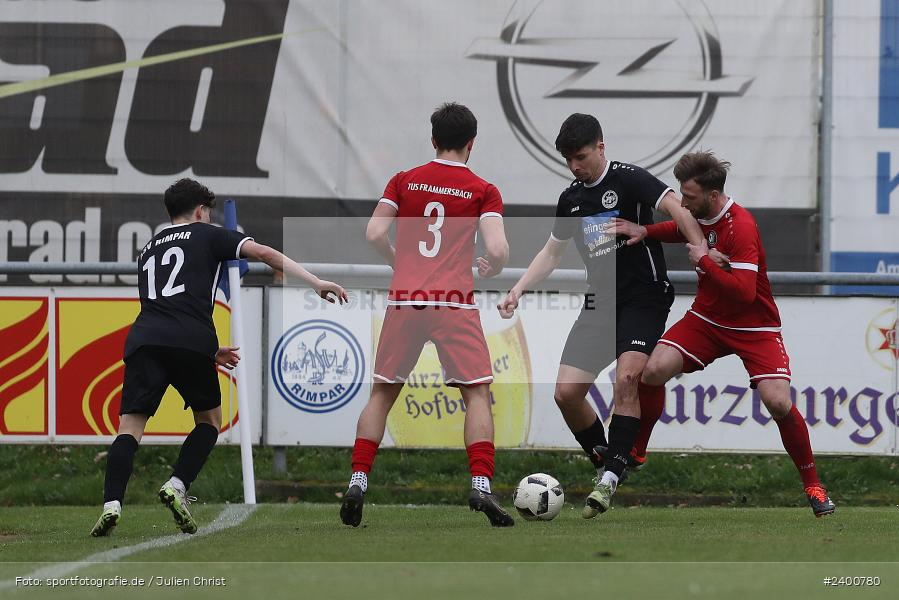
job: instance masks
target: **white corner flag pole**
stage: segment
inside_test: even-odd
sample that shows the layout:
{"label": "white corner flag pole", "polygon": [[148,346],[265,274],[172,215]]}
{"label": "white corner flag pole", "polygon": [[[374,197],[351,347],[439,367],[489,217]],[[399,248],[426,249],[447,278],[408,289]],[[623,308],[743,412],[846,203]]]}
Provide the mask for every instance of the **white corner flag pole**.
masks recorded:
{"label": "white corner flag pole", "polygon": [[[238,410],[244,501],[245,504],[256,504],[255,481],[252,447],[252,421],[246,375],[246,366],[247,354],[244,347],[244,338],[241,295],[241,283],[239,261],[229,261],[228,273],[230,293],[231,323],[232,344],[240,348],[243,356],[234,370],[237,382]],[[225,200],[225,226],[236,231],[236,210],[233,200]]]}

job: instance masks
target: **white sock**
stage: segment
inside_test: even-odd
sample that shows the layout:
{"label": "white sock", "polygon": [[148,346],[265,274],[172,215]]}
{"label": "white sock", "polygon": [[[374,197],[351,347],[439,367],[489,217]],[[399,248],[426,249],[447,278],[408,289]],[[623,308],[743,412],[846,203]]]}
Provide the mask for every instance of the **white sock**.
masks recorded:
{"label": "white sock", "polygon": [[367,477],[366,473],[359,471],[353,472],[349,483],[349,487],[352,487],[353,485],[357,485],[361,488],[363,492],[367,492]]}
{"label": "white sock", "polygon": [[121,510],[121,504],[118,500],[112,500],[114,501],[105,502],[103,507],[104,511],[111,508],[118,508],[120,512]]}
{"label": "white sock", "polygon": [[186,493],[186,487],[183,481],[179,477],[172,476],[169,481],[171,482],[174,487],[183,493]]}
{"label": "white sock", "polygon": [[600,483],[610,485],[613,493],[616,491],[619,479],[617,475],[613,472],[606,470],[602,476]]}
{"label": "white sock", "polygon": [[472,488],[477,489],[486,493],[491,493],[490,479],[485,476],[472,476]]}

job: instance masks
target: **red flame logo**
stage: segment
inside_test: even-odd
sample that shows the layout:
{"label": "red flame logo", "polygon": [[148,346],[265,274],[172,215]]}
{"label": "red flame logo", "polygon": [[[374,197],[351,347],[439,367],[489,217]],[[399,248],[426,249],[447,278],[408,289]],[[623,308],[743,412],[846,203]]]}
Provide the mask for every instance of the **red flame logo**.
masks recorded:
{"label": "red flame logo", "polygon": [[125,365],[122,361],[123,349],[130,325],[96,339],[77,351],[59,370],[57,376],[57,432],[62,435],[114,435],[118,427],[121,396]]}
{"label": "red flame logo", "polygon": [[[43,381],[46,385],[48,370],[48,345],[49,335],[46,331],[48,316],[48,299],[43,299],[38,308],[24,319],[0,330],[0,337],[4,342],[0,347],[0,435],[13,433],[3,419],[4,411],[11,402]],[[25,348],[30,349],[16,357],[17,352]]]}

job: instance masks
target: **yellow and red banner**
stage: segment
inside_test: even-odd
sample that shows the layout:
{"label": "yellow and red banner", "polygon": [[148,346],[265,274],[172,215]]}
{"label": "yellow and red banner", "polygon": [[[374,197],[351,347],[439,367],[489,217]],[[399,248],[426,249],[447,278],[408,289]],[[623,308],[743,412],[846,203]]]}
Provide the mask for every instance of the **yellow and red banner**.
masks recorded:
{"label": "yellow and red banner", "polygon": [[[115,434],[118,426],[125,366],[122,357],[127,334],[140,309],[139,300],[129,298],[57,298],[56,303],[57,328],[56,433],[61,436],[107,436]],[[184,410],[184,402],[176,390],[170,386],[155,416],[148,423],[145,435],[179,436],[188,434],[194,427],[192,413]],[[227,371],[220,369],[219,380],[223,402],[223,430],[227,429],[231,420],[236,421],[236,395],[236,382]],[[215,303],[214,320],[218,334],[226,341],[230,336],[230,310],[225,304]]]}
{"label": "yellow and red banner", "polygon": [[48,394],[49,298],[23,298],[0,298],[0,436],[33,435],[46,435],[48,431]]}
{"label": "yellow and red banner", "polygon": [[[125,339],[140,309],[140,303],[133,290],[86,288],[6,288],[0,296],[0,443],[56,441],[70,443],[95,443],[108,440],[115,435],[118,427],[125,367],[122,359]],[[179,441],[194,428],[193,416],[176,390],[169,386],[156,414],[148,423],[144,438],[165,443]],[[219,440],[223,443],[236,441],[230,434],[238,423],[237,385],[233,373],[219,366],[218,376],[222,399],[222,431],[230,433]],[[216,301],[213,318],[220,345],[230,345],[231,311],[226,304]],[[252,334],[241,353],[259,353],[260,336]],[[249,294],[250,310],[259,319],[256,294]],[[248,378],[256,388],[259,380],[251,370]]]}

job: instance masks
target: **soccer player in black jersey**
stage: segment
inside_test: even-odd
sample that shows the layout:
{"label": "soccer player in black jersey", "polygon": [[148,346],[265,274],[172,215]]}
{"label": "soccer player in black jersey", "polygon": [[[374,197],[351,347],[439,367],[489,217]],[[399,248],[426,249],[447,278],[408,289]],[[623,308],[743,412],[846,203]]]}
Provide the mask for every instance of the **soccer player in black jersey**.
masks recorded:
{"label": "soccer player in black jersey", "polygon": [[198,526],[190,512],[186,492],[200,471],[216,442],[221,426],[221,402],[216,363],[230,369],[240,360],[237,347],[219,347],[212,317],[215,291],[222,262],[243,257],[259,260],[308,284],[324,299],[343,303],[347,297],[342,287],[314,276],[301,266],[271,247],[259,244],[240,232],[210,225],[210,213],[216,198],[206,187],[191,179],[180,179],[166,190],[164,200],[171,222],[144,247],[138,257],[140,312],[129,332],[124,349],[125,370],[117,435],[108,452],[104,491],[104,510],[91,532],[93,536],[107,536],[120,520],[125,489],[133,468],[133,459],[149,418],[154,415],[168,386],[173,386],[192,410],[196,425],[183,443],[171,477],[159,491],[160,499],[171,511],[182,532],[195,533]]}
{"label": "soccer player in black jersey", "polygon": [[[639,166],[607,160],[600,123],[594,116],[576,113],[564,120],[555,143],[558,151],[564,156],[575,180],[559,197],[555,222],[548,241],[498,307],[502,317],[511,319],[523,293],[548,276],[559,264],[569,241],[573,239],[585,265],[589,287],[584,306],[567,339],[560,362],[553,396],[568,426],[597,469],[597,481],[594,491],[587,497],[583,517],[589,519],[606,510],[628,462],[641,464],[650,431],[640,431],[641,405],[644,411],[663,411],[664,391],[649,398],[639,383],[642,371],[664,328],[674,292],[668,279],[661,244],[648,240],[636,245],[626,245],[627,237],[606,235],[605,228],[614,216],[641,224],[652,223],[654,209],[668,213],[691,243],[701,243],[701,229],[672,189]],[[617,359],[613,411],[607,443],[603,424],[585,397],[600,371]],[[638,440],[643,454],[631,452]]]}

